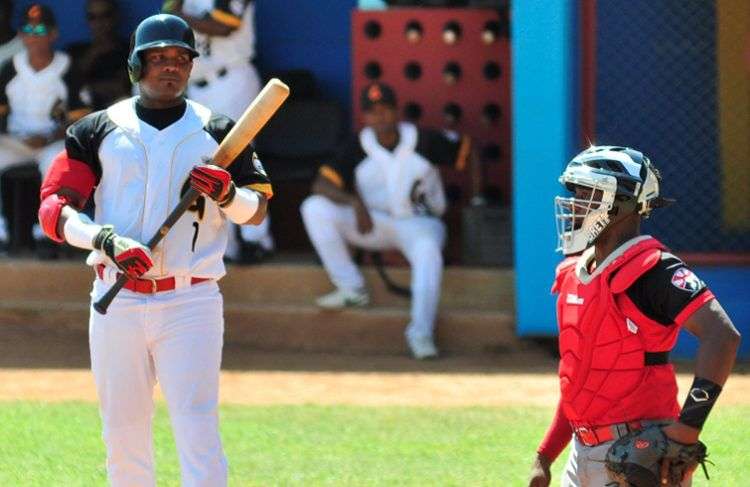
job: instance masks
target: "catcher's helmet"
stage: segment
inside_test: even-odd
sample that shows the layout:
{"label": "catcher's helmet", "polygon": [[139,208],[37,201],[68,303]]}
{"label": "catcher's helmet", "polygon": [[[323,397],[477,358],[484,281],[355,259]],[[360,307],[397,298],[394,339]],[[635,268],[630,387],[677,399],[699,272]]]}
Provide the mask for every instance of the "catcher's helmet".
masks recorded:
{"label": "catcher's helmet", "polygon": [[636,212],[646,218],[654,208],[666,206],[673,201],[660,196],[660,176],[658,171],[642,153],[631,148],[614,146],[592,146],[577,155],[569,162],[559,180],[568,190],[575,192],[575,187],[580,186],[591,190],[589,195],[584,199],[574,197],[559,197],[555,198],[557,228],[558,232],[558,249],[567,255],[579,252],[589,247],[604,230],[618,215],[622,216]]}
{"label": "catcher's helmet", "polygon": [[131,82],[135,83],[142,77],[143,61],[140,54],[148,49],[173,46],[186,48],[194,58],[200,55],[195,48],[195,39],[194,32],[184,20],[176,16],[168,14],[158,14],[146,18],[139,24],[131,38],[131,44],[128,62],[128,70]]}

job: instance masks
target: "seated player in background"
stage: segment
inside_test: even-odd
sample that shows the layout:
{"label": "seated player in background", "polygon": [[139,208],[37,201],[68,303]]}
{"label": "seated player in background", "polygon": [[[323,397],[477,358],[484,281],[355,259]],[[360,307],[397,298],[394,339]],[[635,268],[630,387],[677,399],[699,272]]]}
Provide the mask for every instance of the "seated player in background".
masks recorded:
{"label": "seated player in background", "polygon": [[[64,147],[64,131],[68,124],[82,117],[90,111],[80,100],[71,78],[71,62],[68,55],[52,48],[58,36],[57,24],[52,11],[44,5],[34,4],[26,10],[20,30],[20,35],[26,49],[15,55],[0,67],[0,133],[0,172],[20,163],[36,162],[43,176],[54,158]],[[0,214],[0,243],[7,243],[8,236],[5,218]],[[34,228],[34,239],[41,240],[45,237],[37,224]]]}
{"label": "seated player in background", "polygon": [[[660,173],[641,152],[625,147],[593,146],[577,155],[567,166],[559,180],[574,196],[555,198],[560,249],[567,257],[557,268],[553,291],[558,294],[557,307],[560,356],[560,401],[552,423],[537,452],[529,487],[542,487],[550,484],[550,466],[572,438],[573,443],[560,485],[590,487],[637,485],[642,486],[688,486],[692,471],[701,460],[699,433],[733,366],[740,336],[713,293],[684,263],[655,238],[640,233],[641,220],[672,201],[660,196]],[[676,376],[668,357],[683,327],[699,339],[694,381],[682,409],[678,406]]]}
{"label": "seated player in background", "polygon": [[468,138],[461,144],[458,139],[439,132],[419,129],[411,123],[399,122],[396,97],[392,88],[382,83],[376,83],[364,88],[361,98],[365,127],[342,148],[336,158],[321,167],[312,187],[313,194],[302,203],[301,212],[308,235],[336,289],[315,301],[319,307],[330,309],[368,305],[369,297],[362,274],[353,261],[348,245],[370,250],[396,249],[402,252],[411,266],[411,321],[405,331],[407,344],[413,356],[418,359],[434,358],[439,354],[434,341],[435,320],[440,297],[443,262],[442,250],[446,237],[446,227],[440,218],[446,210],[446,197],[437,164],[464,165],[468,147]]}

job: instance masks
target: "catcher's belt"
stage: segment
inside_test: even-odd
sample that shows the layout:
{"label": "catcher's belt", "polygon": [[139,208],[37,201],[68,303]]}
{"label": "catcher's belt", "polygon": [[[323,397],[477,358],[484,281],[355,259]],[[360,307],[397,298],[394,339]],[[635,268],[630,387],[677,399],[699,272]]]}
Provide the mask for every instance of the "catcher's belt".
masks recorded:
{"label": "catcher's belt", "polygon": [[604,426],[594,427],[579,426],[573,428],[574,433],[579,442],[585,446],[592,447],[609,441],[618,439],[626,435],[632,431],[641,429],[643,426],[640,422],[636,421],[637,422],[619,423]]}
{"label": "catcher's belt", "polygon": [[603,443],[621,438],[634,431],[638,431],[652,424],[666,424],[674,421],[671,419],[657,419],[655,420],[650,420],[626,422],[600,426],[573,425],[572,428],[575,435],[579,442],[585,446],[590,447],[596,446]]}

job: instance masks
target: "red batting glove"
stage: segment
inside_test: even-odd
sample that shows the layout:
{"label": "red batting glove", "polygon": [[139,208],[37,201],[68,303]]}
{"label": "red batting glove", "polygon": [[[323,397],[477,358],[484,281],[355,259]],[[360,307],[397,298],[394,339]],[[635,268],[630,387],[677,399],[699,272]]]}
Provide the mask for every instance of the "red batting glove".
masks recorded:
{"label": "red batting glove", "polygon": [[191,187],[204,195],[221,204],[225,202],[231,194],[233,185],[230,173],[224,169],[218,166],[210,164],[202,164],[196,166],[191,170],[189,178]]}
{"label": "red batting glove", "polygon": [[154,264],[150,250],[141,243],[129,238],[120,236],[115,233],[111,225],[105,225],[92,242],[95,249],[100,250],[123,272],[132,278],[139,278],[149,270]]}

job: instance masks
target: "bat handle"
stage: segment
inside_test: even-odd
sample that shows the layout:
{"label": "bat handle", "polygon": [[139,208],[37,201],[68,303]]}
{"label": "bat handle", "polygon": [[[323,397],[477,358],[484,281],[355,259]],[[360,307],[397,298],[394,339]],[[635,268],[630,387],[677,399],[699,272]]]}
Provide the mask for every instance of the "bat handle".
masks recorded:
{"label": "bat handle", "polygon": [[[197,199],[201,194],[191,186],[182,198],[175,209],[170,213],[165,221],[159,229],[147,243],[148,249],[153,250],[169,231],[174,224]],[[125,274],[121,274],[113,286],[97,301],[93,305],[94,309],[101,314],[106,314],[108,307],[126,283],[128,278]]]}
{"label": "bat handle", "polygon": [[99,300],[94,303],[93,307],[98,313],[103,315],[107,313],[107,310],[111,303],[119,292],[127,282],[128,276],[122,273],[117,280],[103,296]]}

